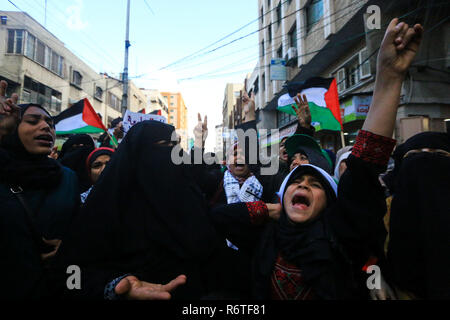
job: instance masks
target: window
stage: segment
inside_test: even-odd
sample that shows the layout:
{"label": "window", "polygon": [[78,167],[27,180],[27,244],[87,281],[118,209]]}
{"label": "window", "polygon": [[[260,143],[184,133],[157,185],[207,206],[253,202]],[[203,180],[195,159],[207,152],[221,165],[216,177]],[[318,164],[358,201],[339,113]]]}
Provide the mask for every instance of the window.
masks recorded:
{"label": "window", "polygon": [[259,89],[259,77],[257,77],[253,85],[254,89],[253,89],[255,96],[258,93]]}
{"label": "window", "polygon": [[365,48],[356,54],[348,61],[337,70],[335,74],[332,75],[336,77],[337,85],[339,94],[340,93],[355,86],[363,80],[371,75],[370,65],[370,61],[368,59],[368,53],[366,48]]}
{"label": "window", "polygon": [[53,89],[25,75],[24,80],[24,86],[22,95],[22,99],[23,103],[38,103],[49,109],[54,112],[61,112],[61,100],[62,96],[60,92]]}
{"label": "window", "polygon": [[45,60],[45,67],[48,69],[50,69],[51,65],[51,61],[52,51],[50,48],[46,47]]}
{"label": "window", "polygon": [[264,23],[264,14],[263,7],[261,7],[260,14],[260,20],[262,26]]}
{"label": "window", "polygon": [[276,10],[277,18],[277,26],[279,26],[281,22],[282,17],[281,8],[281,1],[283,0],[280,0],[279,4],[278,5]]}
{"label": "window", "polygon": [[27,38],[25,55],[31,59],[35,60],[34,59],[35,49],[35,44],[36,38],[32,35],[28,33],[27,34]]}
{"label": "window", "polygon": [[265,50],[264,39],[261,43],[261,58],[263,58],[265,54]]}
{"label": "window", "polygon": [[11,53],[20,54],[23,52],[23,44],[24,30],[10,29],[8,31],[8,38],[7,53]]}
{"label": "window", "polygon": [[95,88],[95,92],[94,97],[100,100],[102,99],[103,95],[103,89],[101,87],[97,86]]}
{"label": "window", "polygon": [[116,96],[110,92],[109,91],[107,96],[108,98],[107,104],[113,108],[118,111],[120,111],[121,107],[121,100]]}
{"label": "window", "polygon": [[268,38],[270,39],[268,39],[270,43],[272,40],[272,23],[270,23],[268,27]]}
{"label": "window", "polygon": [[24,32],[24,37],[26,33],[26,36],[24,52],[26,56],[62,77],[64,77],[64,58],[59,55],[44,43],[28,32]]}
{"label": "window", "polygon": [[282,58],[282,47],[281,45],[277,51],[277,56],[278,58]]}
{"label": "window", "polygon": [[278,126],[279,128],[284,126],[288,124],[297,117],[294,116],[286,113],[278,111],[277,114]]}
{"label": "window", "polygon": [[309,32],[313,26],[313,25],[317,23],[323,15],[323,1],[321,0],[313,0],[310,4],[306,9],[306,19],[307,27],[306,25],[307,32]]}
{"label": "window", "polygon": [[7,16],[0,16],[1,23],[2,25],[6,25],[7,23]]}
{"label": "window", "polygon": [[45,65],[45,46],[42,42],[38,40],[37,42],[36,59],[37,62],[42,65]]}
{"label": "window", "polygon": [[57,73],[62,77],[64,77],[64,58],[60,56],[59,57],[58,71]]}
{"label": "window", "polygon": [[296,25],[295,23],[291,29],[288,34],[289,42],[289,46],[297,48],[297,32]]}
{"label": "window", "polygon": [[271,0],[267,0],[267,5],[269,9],[271,5]]}
{"label": "window", "polygon": [[367,48],[365,48],[359,52],[359,59],[360,69],[359,67],[360,73],[360,78],[363,79],[369,77],[371,74],[370,65],[370,61]]}
{"label": "window", "polygon": [[[73,72],[72,83],[78,86],[81,86],[82,80],[82,76],[79,72],[74,70]],[[52,58],[52,71],[53,69],[53,56]]]}
{"label": "window", "polygon": [[265,85],[265,74],[263,74],[262,77],[262,90],[265,91],[266,90]]}
{"label": "window", "polygon": [[171,101],[170,106],[174,106],[174,103],[172,102]]}
{"label": "window", "polygon": [[61,93],[55,90],[52,90],[51,97],[51,109],[57,112],[61,112],[61,101],[62,97]]}

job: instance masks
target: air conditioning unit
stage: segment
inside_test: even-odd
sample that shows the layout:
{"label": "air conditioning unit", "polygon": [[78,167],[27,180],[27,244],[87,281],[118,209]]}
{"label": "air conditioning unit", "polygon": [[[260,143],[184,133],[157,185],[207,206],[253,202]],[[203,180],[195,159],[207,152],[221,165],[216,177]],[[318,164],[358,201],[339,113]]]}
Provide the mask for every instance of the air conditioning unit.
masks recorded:
{"label": "air conditioning unit", "polygon": [[290,47],[287,52],[286,57],[286,62],[288,65],[290,64],[297,59],[297,48],[295,47]]}

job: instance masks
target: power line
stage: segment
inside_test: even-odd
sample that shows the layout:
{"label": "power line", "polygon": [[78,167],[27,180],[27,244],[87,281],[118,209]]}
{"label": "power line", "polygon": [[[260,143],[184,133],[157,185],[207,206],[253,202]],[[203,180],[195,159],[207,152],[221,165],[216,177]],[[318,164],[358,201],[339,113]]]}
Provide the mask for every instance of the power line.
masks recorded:
{"label": "power line", "polygon": [[[53,43],[56,47],[64,47],[75,54],[77,58],[81,58],[81,60],[84,60],[94,65],[91,60],[90,60],[86,58],[68,45],[66,45],[61,41],[55,37],[57,40],[51,38],[41,33],[40,38],[41,39],[45,39],[47,42],[47,46],[49,43]],[[10,14],[8,17],[10,18],[20,25],[23,25],[23,21],[19,20]],[[28,15],[24,10],[19,9],[21,14],[22,13]],[[58,50],[53,50],[56,51],[60,51]],[[8,0],[8,1],[12,2],[9,0]],[[16,8],[18,8],[17,5]]]}
{"label": "power line", "polygon": [[[343,41],[337,43],[330,47],[312,51],[298,56],[299,57],[310,55],[322,51],[334,49],[336,47],[346,43],[346,42],[354,40],[356,38],[363,36],[373,31],[369,31],[354,35],[350,37]],[[427,6],[419,7],[399,17],[399,19],[404,18],[422,9],[430,7],[436,7],[436,5],[431,6]],[[192,79],[200,78],[206,75],[205,79],[206,78],[210,78],[215,76],[213,75],[209,75],[213,72],[203,74],[193,77],[180,79],[179,81],[194,80]],[[365,63],[375,54],[377,53],[380,47],[379,47],[373,52],[365,59],[357,65],[356,69],[358,69]],[[450,17],[447,17],[436,24],[424,33],[429,33],[448,20]],[[264,65],[255,68],[255,70],[260,70],[270,66],[271,65]],[[232,73],[243,72],[249,70],[249,69],[238,71]],[[381,27],[385,28],[389,23],[386,23],[386,24]],[[216,76],[219,77],[224,75],[220,74]],[[338,82],[341,83],[342,81]],[[227,75],[229,74],[224,74]]]}
{"label": "power line", "polygon": [[[345,13],[344,15],[340,17],[335,19],[336,20],[330,21],[326,26],[325,24],[320,28],[315,30],[308,35],[310,35],[314,32],[320,31],[328,25],[335,22],[343,17],[356,11],[363,7],[364,5],[357,8],[350,12]],[[279,49],[275,48],[274,49],[270,51],[266,51],[262,57],[260,54],[259,58],[261,58],[265,57],[265,56],[277,51]],[[321,51],[322,49],[318,49],[320,50],[312,51],[312,52],[305,54],[307,55]],[[274,39],[283,37],[288,34],[286,34],[281,35],[281,36],[273,38],[273,41]],[[301,34],[299,34],[297,40],[300,40],[301,38]],[[258,68],[264,68],[270,65],[265,65]],[[183,78],[184,80],[187,79],[191,79],[189,78]],[[345,10],[347,7],[339,11]],[[364,35],[365,33],[361,34]],[[301,54],[299,57],[302,56]]]}
{"label": "power line", "polygon": [[[229,37],[238,32],[257,21],[262,17],[263,17],[269,13],[276,9],[277,8],[273,8],[257,18],[253,20],[248,23],[222,38],[203,48],[195,52],[176,61],[166,66],[159,69],[160,70],[166,69],[188,58],[193,56],[198,53],[224,40]],[[284,3],[288,2],[288,0],[286,0]]]}
{"label": "power line", "polygon": [[146,0],[144,0],[144,2],[148,8],[152,13],[154,15],[156,14],[154,12]]}
{"label": "power line", "polygon": [[[115,58],[108,54],[107,51],[103,51],[100,47],[95,45],[93,46],[87,42],[86,42],[84,37],[89,38],[94,44],[98,43],[98,40],[92,38],[91,35],[84,31],[80,30],[83,36],[77,38],[91,51],[95,51],[98,58],[103,60],[107,59],[112,66],[120,64]],[[69,18],[67,14],[54,3],[53,2],[53,6],[48,7],[57,11],[61,14],[60,17]],[[57,18],[59,14],[50,15],[53,22],[57,25],[65,26],[64,25],[63,21]],[[34,0],[38,6],[39,9],[45,10],[39,5],[38,0]]]}
{"label": "power line", "polygon": [[[253,34],[271,26],[274,23],[271,23],[259,29],[225,44],[204,53],[198,55],[194,57],[192,57],[195,53],[188,56],[184,58],[180,59],[173,63],[165,67],[159,69],[159,71],[167,68],[172,65],[181,63],[184,60],[190,61],[199,57],[206,55],[245,38]],[[324,19],[327,17],[331,17],[348,8],[365,1],[366,0],[360,0],[356,2],[353,2],[349,5],[334,12],[328,16],[322,18]],[[276,21],[277,22],[287,18],[300,11],[304,9],[304,7],[302,7]],[[273,38],[273,40],[283,37],[289,34],[289,33]],[[271,10],[267,11],[264,15],[269,13],[276,9],[276,7]],[[359,7],[354,11],[358,10],[363,7],[365,3]],[[305,26],[300,28],[300,30],[307,28],[309,26]],[[261,16],[257,19],[252,21],[253,22],[258,21]],[[335,20],[329,23],[330,24],[338,20],[339,19],[335,19]],[[204,48],[197,51],[197,53],[205,49]],[[219,42],[225,38],[223,38],[220,40],[215,42],[215,43]],[[314,30],[314,31],[310,33],[316,32],[320,30]],[[146,74],[141,75],[137,77],[145,76]],[[344,17],[347,13],[340,17],[340,18]],[[230,34],[231,35],[237,32],[236,30],[235,32]],[[190,57],[192,59],[186,59]],[[207,46],[209,47],[213,45]],[[321,27],[324,28],[325,26]]]}
{"label": "power line", "polygon": [[[331,20],[328,24],[324,24],[321,28],[318,28],[309,33],[309,35],[322,30],[327,26],[341,19],[349,14],[351,14],[364,6],[364,3],[362,6],[358,7],[350,12],[348,12],[332,21]],[[279,49],[275,48],[270,51],[265,50],[264,54],[263,55],[259,55],[259,58],[262,58],[275,52]],[[271,42],[289,35],[289,32],[279,36],[271,38]],[[338,13],[340,11],[344,10],[349,7],[350,6],[348,6],[334,13],[333,15]],[[198,64],[191,65],[191,68],[200,65],[205,63],[200,63]],[[298,34],[296,40],[301,40],[301,34]],[[258,46],[259,46],[259,42],[258,44],[255,45]],[[215,61],[213,60],[215,59],[211,60],[209,61]],[[300,28],[300,30],[302,29],[304,28]],[[256,46],[254,45],[255,46],[251,46],[254,47]],[[218,59],[222,57],[217,58]]]}
{"label": "power line", "polygon": [[[110,62],[112,62],[114,64],[121,64],[116,58],[108,54],[107,51],[101,51],[101,53],[99,56],[100,57],[106,57],[111,59]],[[93,41],[94,44],[98,44],[98,40],[93,38],[89,33],[85,31],[80,31],[86,36]],[[54,3],[53,6],[54,8],[60,12],[61,12],[61,14],[65,16],[65,15],[62,9],[60,8]],[[99,46],[94,45],[94,47],[97,50],[101,50]],[[87,43],[83,41],[87,46],[87,47],[91,49],[90,45],[86,44]],[[98,51],[96,52],[100,52],[100,51]],[[51,1],[54,2],[53,0]]]}

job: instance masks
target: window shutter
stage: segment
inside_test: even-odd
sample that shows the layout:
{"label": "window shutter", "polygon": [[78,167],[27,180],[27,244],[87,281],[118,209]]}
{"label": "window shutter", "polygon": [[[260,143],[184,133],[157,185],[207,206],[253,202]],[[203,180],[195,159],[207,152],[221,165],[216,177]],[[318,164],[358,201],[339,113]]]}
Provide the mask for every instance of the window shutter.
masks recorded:
{"label": "window shutter", "polygon": [[368,77],[371,75],[370,68],[370,59],[366,59],[368,58],[368,54],[367,47],[359,52],[359,62],[360,66],[359,69],[360,75],[360,79],[363,79]]}
{"label": "window shutter", "polygon": [[342,68],[337,71],[337,86],[338,92],[341,92],[345,90],[346,89],[345,72],[345,68]]}

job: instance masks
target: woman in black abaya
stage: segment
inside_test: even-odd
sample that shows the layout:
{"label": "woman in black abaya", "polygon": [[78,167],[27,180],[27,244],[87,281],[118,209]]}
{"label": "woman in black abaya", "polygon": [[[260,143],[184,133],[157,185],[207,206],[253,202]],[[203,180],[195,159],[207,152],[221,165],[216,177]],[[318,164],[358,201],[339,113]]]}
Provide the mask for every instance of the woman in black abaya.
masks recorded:
{"label": "woman in black abaya", "polygon": [[80,194],[84,192],[90,188],[91,184],[90,179],[86,171],[85,164],[86,166],[86,160],[89,154],[95,149],[95,145],[93,139],[89,135],[85,134],[75,134],[68,139],[63,145],[59,156],[59,160],[62,165],[67,167],[73,170],[76,174],[78,178],[80,189]]}
{"label": "woman in black abaya", "polygon": [[392,270],[393,282],[405,293],[421,299],[450,299],[450,275],[447,268],[450,263],[449,247],[450,243],[450,213],[448,199],[450,192],[450,137],[448,133],[436,132],[425,132],[413,136],[397,148],[393,155],[395,162],[395,169],[384,179],[393,197],[390,218],[390,227],[388,253],[388,261]]}
{"label": "woman in black abaya", "polygon": [[55,130],[52,117],[43,107],[37,104],[20,105],[21,119],[14,131],[2,137],[0,145],[0,251],[2,255],[0,262],[0,271],[3,275],[0,299],[41,299],[50,297],[50,281],[48,269],[52,264],[53,258],[67,230],[72,217],[76,214],[79,206],[79,200],[77,180],[75,174],[70,170],[61,166],[57,161],[48,157],[55,141]]}
{"label": "woman in black abaya", "polygon": [[173,144],[171,137],[174,130],[173,126],[154,121],[144,121],[133,126],[127,134],[91,192],[79,217],[73,224],[70,238],[61,247],[61,264],[65,266],[72,264],[80,265],[82,272],[81,295],[85,298],[110,298],[111,294],[104,291],[107,284],[112,291],[122,275],[129,274],[135,276],[140,280],[152,283],[166,283],[182,274],[187,275],[187,283],[176,290],[174,297],[191,299],[200,297],[210,290],[207,274],[207,266],[216,248],[223,245],[217,238],[213,226],[209,223],[202,195],[190,173],[190,168],[185,165],[174,165],[171,159]]}

